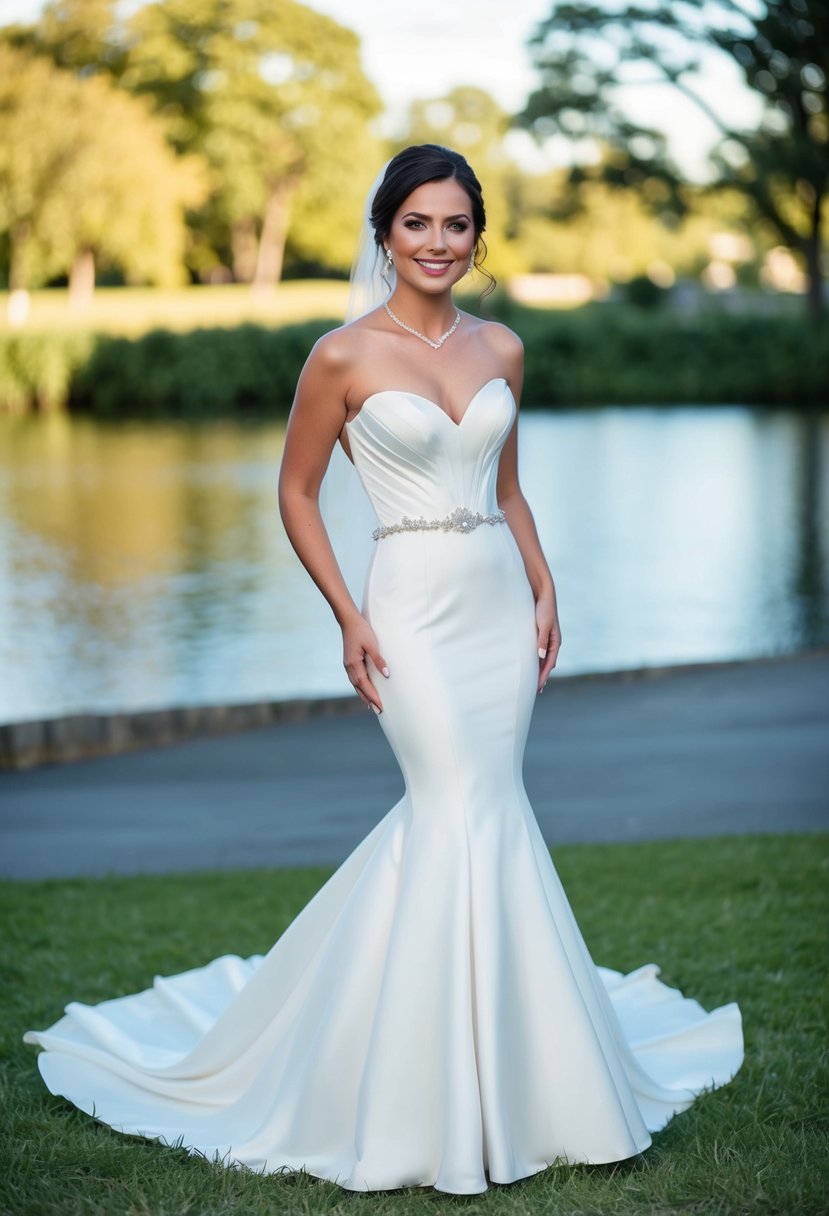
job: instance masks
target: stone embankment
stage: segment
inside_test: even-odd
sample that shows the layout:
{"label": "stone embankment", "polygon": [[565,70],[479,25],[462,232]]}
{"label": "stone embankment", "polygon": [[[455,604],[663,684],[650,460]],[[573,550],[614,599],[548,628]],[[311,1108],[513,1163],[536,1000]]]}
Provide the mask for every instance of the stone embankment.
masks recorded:
{"label": "stone embankment", "polygon": [[14,722],[0,725],[0,769],[25,769],[49,763],[60,763],[172,744],[213,735],[226,735],[283,722],[300,722],[314,718],[336,716],[363,709],[357,697],[345,696],[217,705],[196,705],[152,710],[105,713],[82,713],[49,719]]}
{"label": "stone embankment", "polygon": [[[200,738],[229,735],[281,723],[293,723],[365,712],[363,704],[356,696],[341,696],[212,705],[193,705],[147,710],[100,713],[82,713],[54,718],[0,724],[0,770],[17,770],[165,746]],[[628,669],[566,676],[555,673],[547,689],[552,692],[556,686],[647,681],[682,673],[737,670],[757,665],[779,665],[829,657],[829,646],[795,654],[756,659]]]}

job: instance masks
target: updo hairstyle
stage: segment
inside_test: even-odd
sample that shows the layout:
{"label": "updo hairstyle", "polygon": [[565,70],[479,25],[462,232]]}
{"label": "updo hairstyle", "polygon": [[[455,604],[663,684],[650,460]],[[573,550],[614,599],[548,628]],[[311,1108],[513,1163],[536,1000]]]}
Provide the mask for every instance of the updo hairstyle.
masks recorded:
{"label": "updo hairstyle", "polygon": [[471,203],[471,217],[476,240],[473,265],[490,281],[480,298],[487,296],[495,288],[495,279],[483,265],[487,250],[482,236],[487,222],[481,185],[466,159],[458,152],[435,143],[408,146],[392,158],[387,167],[383,179],[374,196],[370,217],[376,245],[382,248],[391,228],[393,218],[410,194],[420,186],[432,181],[455,179],[468,195]]}

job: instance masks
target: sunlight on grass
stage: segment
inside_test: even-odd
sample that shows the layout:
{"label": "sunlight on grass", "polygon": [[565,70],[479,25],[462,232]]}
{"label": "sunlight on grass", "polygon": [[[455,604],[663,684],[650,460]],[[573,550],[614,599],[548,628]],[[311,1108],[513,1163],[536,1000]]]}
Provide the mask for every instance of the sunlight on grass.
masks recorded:
{"label": "sunlight on grass", "polygon": [[[36,291],[31,294],[31,310],[23,332],[82,330],[136,336],[158,326],[179,332],[202,326],[234,327],[247,321],[267,325],[282,325],[323,318],[341,318],[344,314],[349,288],[348,282],[335,280],[303,280],[283,282],[276,288],[258,294],[245,284],[163,290],[148,288],[97,288],[90,308],[82,313],[72,313],[69,308],[67,291],[58,289]],[[0,332],[10,332],[7,320],[8,293],[0,292]]]}
{"label": "sunlight on grass", "polygon": [[530,1179],[471,1197],[446,1196],[428,1189],[364,1196],[301,1175],[265,1176],[229,1169],[138,1139],[122,1137],[46,1093],[35,1068],[35,1052],[20,1041],[24,1029],[50,1025],[70,998],[90,1002],[147,987],[154,974],[170,974],[208,961],[219,954],[265,952],[331,871],[325,869],[0,884],[0,904],[6,928],[2,943],[3,1128],[0,1212],[44,1216],[230,1216],[321,1212],[404,1216],[447,1208],[519,1216],[529,1213],[672,1216],[771,1213],[813,1216],[824,1212],[829,1185],[827,1166],[827,1046],[825,1008],[829,835],[675,841],[633,845],[572,846],[555,850],[555,861],[596,962],[627,971],[651,960],[662,964],[662,978],[710,1008],[736,998],[743,1010],[747,1060],[733,1083],[701,1099],[659,1134],[645,1155],[615,1166],[553,1167]]}

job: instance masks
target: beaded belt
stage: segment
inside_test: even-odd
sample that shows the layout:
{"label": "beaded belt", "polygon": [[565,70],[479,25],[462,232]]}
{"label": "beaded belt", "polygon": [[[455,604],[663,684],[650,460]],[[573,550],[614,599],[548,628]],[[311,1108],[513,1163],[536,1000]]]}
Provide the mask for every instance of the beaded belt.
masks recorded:
{"label": "beaded belt", "polygon": [[442,519],[428,521],[422,517],[411,519],[405,516],[397,523],[376,528],[372,534],[374,540],[378,540],[389,535],[403,532],[441,530],[445,532],[454,531],[465,533],[470,532],[482,524],[494,525],[505,521],[506,517],[502,509],[487,515],[472,511],[465,507],[458,507]]}

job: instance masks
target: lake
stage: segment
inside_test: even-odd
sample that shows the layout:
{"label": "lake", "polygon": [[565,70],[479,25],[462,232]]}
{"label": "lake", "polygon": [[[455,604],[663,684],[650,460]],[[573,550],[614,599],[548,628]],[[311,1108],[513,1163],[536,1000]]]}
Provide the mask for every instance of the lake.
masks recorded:
{"label": "lake", "polygon": [[[53,417],[0,418],[0,723],[70,713],[233,702],[350,692],[340,657],[340,636],[327,607],[290,549],[279,518],[275,493],[285,422],[126,422],[114,425],[59,414]],[[567,674],[779,654],[829,642],[829,502],[825,474],[829,457],[829,415],[730,407],[613,408],[526,411],[521,417],[520,473],[556,583],[564,642],[557,671]]]}

